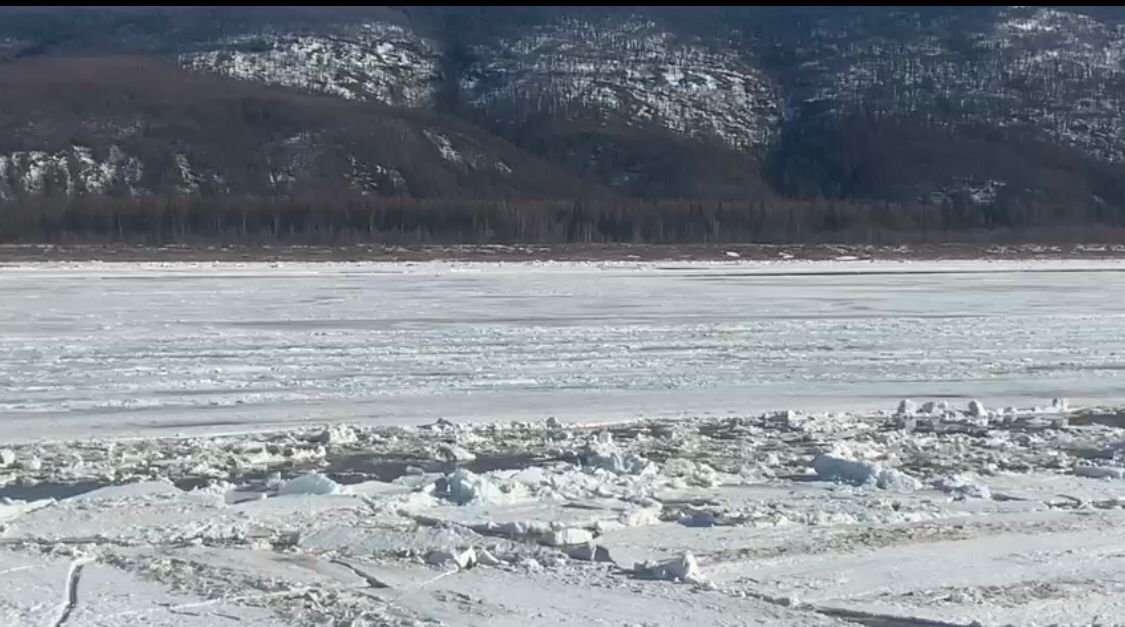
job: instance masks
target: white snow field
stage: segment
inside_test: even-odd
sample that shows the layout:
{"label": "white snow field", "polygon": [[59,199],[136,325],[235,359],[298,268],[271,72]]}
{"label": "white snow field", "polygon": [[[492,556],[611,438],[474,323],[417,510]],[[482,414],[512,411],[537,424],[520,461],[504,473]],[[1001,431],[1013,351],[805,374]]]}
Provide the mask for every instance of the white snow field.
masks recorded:
{"label": "white snow field", "polygon": [[480,421],[555,417],[568,422],[754,411],[883,408],[903,397],[986,398],[995,403],[1025,404],[1067,395],[1077,404],[1125,400],[1119,381],[1125,364],[1125,262],[856,262],[823,263],[631,264],[129,264],[91,263],[0,266],[0,439],[234,430],[331,419],[390,424],[421,423],[441,418]]}
{"label": "white snow field", "polygon": [[1125,262],[839,262],[824,263],[526,264],[28,264],[0,266],[0,626],[643,625],[838,625],[893,626],[1125,624],[1125,410]]}

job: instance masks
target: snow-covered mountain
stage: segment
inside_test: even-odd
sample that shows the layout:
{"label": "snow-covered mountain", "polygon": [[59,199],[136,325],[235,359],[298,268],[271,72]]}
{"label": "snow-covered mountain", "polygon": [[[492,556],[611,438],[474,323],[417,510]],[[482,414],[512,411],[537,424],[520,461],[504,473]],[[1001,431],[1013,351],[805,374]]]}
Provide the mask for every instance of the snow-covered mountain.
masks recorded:
{"label": "snow-covered mountain", "polygon": [[[283,191],[310,186],[382,195],[574,195],[575,180],[608,194],[637,196],[769,198],[777,194],[988,206],[1014,202],[1029,206],[1064,198],[1108,206],[1125,206],[1120,167],[1125,160],[1125,10],[1114,8],[1013,7],[923,8],[537,8],[203,9],[201,8],[8,9],[0,25],[0,85],[17,87],[0,98],[0,198],[49,193],[140,195]],[[191,109],[192,122],[166,119],[165,102],[151,102],[141,85],[135,98],[93,103],[70,94],[38,111],[27,100],[68,91],[65,79],[18,94],[25,64],[55,63],[66,73],[76,61],[111,57],[163,64],[165,76],[150,68],[136,80],[182,81],[189,74],[196,93],[177,93],[174,109]],[[212,93],[234,83],[261,87],[223,105]],[[227,123],[243,128],[247,145],[223,146]],[[337,121],[367,118],[378,130],[359,130]]]}

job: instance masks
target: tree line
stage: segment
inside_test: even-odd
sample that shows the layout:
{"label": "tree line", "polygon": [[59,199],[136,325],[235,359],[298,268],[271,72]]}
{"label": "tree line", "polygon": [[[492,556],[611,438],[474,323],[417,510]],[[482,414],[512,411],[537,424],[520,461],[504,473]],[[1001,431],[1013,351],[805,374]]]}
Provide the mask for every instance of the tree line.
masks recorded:
{"label": "tree line", "polygon": [[1021,204],[980,208],[969,203],[924,204],[882,201],[765,199],[730,201],[669,200],[473,200],[389,198],[311,194],[285,197],[234,196],[211,199],[187,197],[117,198],[113,197],[39,198],[0,202],[0,243],[121,243],[149,245],[223,243],[259,244],[594,243],[720,243],[724,242],[797,243],[839,242],[882,244],[955,241],[1125,241],[1125,210],[1114,207],[1096,207],[1067,212]]}

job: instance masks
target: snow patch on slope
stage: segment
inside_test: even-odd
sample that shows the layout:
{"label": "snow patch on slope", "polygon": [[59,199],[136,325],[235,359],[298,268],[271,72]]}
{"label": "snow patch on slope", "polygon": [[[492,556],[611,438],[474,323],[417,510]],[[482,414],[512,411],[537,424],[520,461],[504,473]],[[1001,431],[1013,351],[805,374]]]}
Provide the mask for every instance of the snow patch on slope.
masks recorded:
{"label": "snow patch on slope", "polygon": [[464,164],[464,157],[453,146],[449,138],[444,135],[429,130],[425,130],[424,134],[438,150],[444,160],[457,164]]}
{"label": "snow patch on slope", "polygon": [[432,130],[424,130],[423,134],[434,146],[443,159],[455,165],[461,169],[486,170],[494,170],[498,173],[505,176],[511,174],[512,170],[506,163],[464,142],[457,148],[449,136]]}
{"label": "snow patch on slope", "polygon": [[965,32],[965,42],[950,41],[947,32],[960,27],[941,18],[918,21],[907,37],[890,37],[877,30],[864,31],[860,25],[842,29],[825,21],[814,44],[794,51],[807,61],[798,64],[812,88],[805,102],[831,102],[842,110],[862,102],[866,109],[892,114],[918,114],[930,117],[947,107],[953,109],[940,124],[982,122],[1006,128],[1032,130],[1050,140],[1073,146],[1095,157],[1119,161],[1125,158],[1125,100],[1119,87],[1125,79],[1125,27],[1072,11],[1032,7],[1011,7],[998,11],[995,21],[982,30]]}
{"label": "snow patch on slope", "polygon": [[351,100],[370,100],[397,106],[420,107],[431,104],[440,78],[438,54],[432,45],[411,31],[398,26],[376,22],[362,24],[337,35],[329,34],[310,35],[268,32],[238,36],[210,44],[212,49],[180,55],[181,66],[192,70],[218,73],[235,78],[289,86],[342,97]]}
{"label": "snow patch on slope", "polygon": [[351,166],[350,173],[345,175],[350,187],[359,191],[363,196],[379,191],[392,191],[398,193],[406,193],[408,189],[406,180],[398,169],[378,164],[370,164],[359,160],[353,155],[349,155],[349,162]]}
{"label": "snow patch on slope", "polygon": [[198,175],[192,171],[190,162],[185,154],[178,153],[173,157],[182,182],[177,186],[177,190],[182,194],[187,195],[198,193],[200,185],[200,179]]}
{"label": "snow patch on slope", "polygon": [[0,154],[0,200],[10,200],[23,195],[36,195],[62,192],[69,196],[85,194],[103,194],[115,187],[124,187],[128,195],[137,196],[143,193],[139,186],[144,170],[142,162],[135,157],[126,154],[116,145],[110,146],[104,158],[98,159],[90,147],[74,145],[69,148],[52,153],[37,150],[12,152],[7,154]]}
{"label": "snow patch on slope", "polygon": [[518,103],[531,110],[563,114],[576,107],[618,113],[634,121],[659,124],[679,133],[702,137],[716,137],[735,148],[765,145],[773,137],[780,119],[779,97],[769,77],[730,49],[713,49],[658,29],[655,23],[634,19],[622,23],[607,21],[598,23],[570,20],[539,27],[524,37],[502,41],[492,48],[476,50],[480,58],[487,60],[470,69],[460,84],[474,106],[486,107],[500,103]]}

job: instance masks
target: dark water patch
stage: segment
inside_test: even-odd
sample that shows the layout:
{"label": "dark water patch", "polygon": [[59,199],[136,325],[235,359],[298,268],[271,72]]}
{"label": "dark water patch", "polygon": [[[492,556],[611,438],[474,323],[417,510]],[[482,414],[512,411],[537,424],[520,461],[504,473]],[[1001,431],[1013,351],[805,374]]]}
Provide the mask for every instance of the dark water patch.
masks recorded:
{"label": "dark water patch", "polygon": [[778,475],[778,479],[786,480],[796,483],[814,483],[819,482],[829,486],[838,483],[815,474],[788,474],[786,475]]}
{"label": "dark water patch", "polygon": [[480,456],[472,460],[449,462],[405,456],[378,456],[359,454],[344,456],[329,460],[329,465],[320,472],[342,484],[357,483],[373,479],[388,482],[409,474],[417,469],[427,473],[449,473],[459,469],[465,469],[475,473],[483,473],[500,470],[519,470],[532,466],[568,460],[561,457],[546,457],[533,455],[529,453],[508,453],[499,455]]}
{"label": "dark water patch", "polygon": [[[172,480],[173,485],[180,490],[187,492],[206,487],[222,480],[209,477],[189,476]],[[239,483],[237,480],[235,483]]]}
{"label": "dark water patch", "polygon": [[[304,463],[261,469],[219,478],[209,476],[191,475],[169,478],[175,487],[186,492],[207,487],[219,481],[227,481],[239,487],[234,491],[243,494],[248,501],[256,494],[268,492],[272,481],[287,480],[312,472],[318,472],[343,485],[349,485],[371,480],[390,482],[409,474],[424,473],[448,474],[458,469],[465,469],[475,473],[484,473],[501,470],[521,470],[529,467],[563,462],[577,465],[583,461],[578,455],[545,456],[528,453],[505,453],[493,455],[483,455],[472,460],[449,462],[403,455],[352,454],[329,458],[326,463]],[[80,481],[76,482],[44,482],[31,485],[11,484],[0,488],[0,499],[27,501],[51,498],[59,500],[76,496],[101,488],[128,484],[134,482]]]}
{"label": "dark water patch", "polygon": [[1108,448],[1078,447],[1063,447],[1062,450],[1067,453],[1081,459],[1092,460],[1112,460],[1114,456],[1114,451]]}
{"label": "dark water patch", "polygon": [[[239,490],[252,494],[268,492],[270,483],[279,479],[284,481],[315,471],[342,485],[350,485],[372,480],[388,482],[410,474],[425,473],[447,474],[459,469],[465,469],[475,473],[483,473],[499,470],[520,470],[532,466],[561,462],[578,463],[576,456],[545,457],[524,453],[515,453],[481,456],[473,460],[449,462],[403,455],[367,454],[358,453],[329,458],[326,463],[297,464],[253,471],[229,477],[229,481],[239,486]],[[216,480],[210,477],[188,476],[173,480],[174,485],[181,490],[189,491],[210,485]]]}
{"label": "dark water patch", "polygon": [[97,489],[114,485],[110,482],[87,481],[79,482],[44,482],[31,485],[18,485],[14,484],[0,487],[0,499],[7,499],[23,501],[30,501],[48,499],[60,500],[80,495]]}
{"label": "dark water patch", "polygon": [[1083,426],[1098,425],[1116,428],[1125,428],[1125,412],[1101,412],[1097,413],[1091,412],[1089,413],[1074,415],[1069,418],[1069,424],[1072,426]]}

